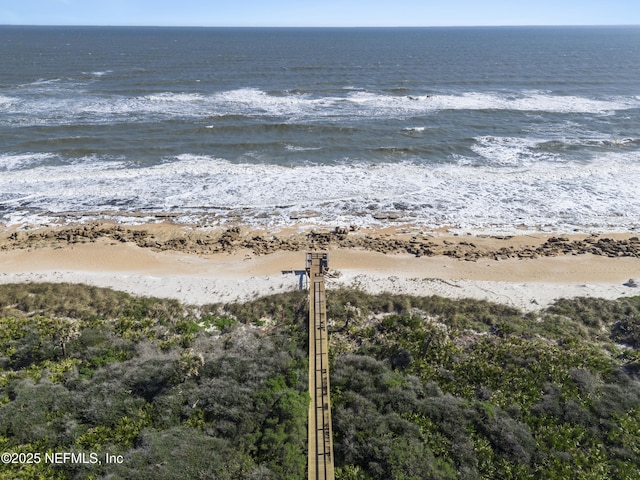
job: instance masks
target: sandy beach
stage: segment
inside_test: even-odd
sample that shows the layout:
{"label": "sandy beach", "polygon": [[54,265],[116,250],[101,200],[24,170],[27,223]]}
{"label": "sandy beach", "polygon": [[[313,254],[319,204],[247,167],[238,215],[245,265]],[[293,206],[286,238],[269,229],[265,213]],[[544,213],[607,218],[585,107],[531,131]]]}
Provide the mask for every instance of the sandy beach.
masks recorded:
{"label": "sandy beach", "polygon": [[544,234],[529,234],[511,237],[480,235],[452,235],[445,232],[419,232],[407,227],[374,231],[354,231],[344,228],[327,231],[304,229],[274,232],[259,232],[243,228],[206,230],[168,224],[129,226],[96,223],[69,227],[54,227],[30,231],[4,230],[0,235],[0,283],[25,282],[72,282],[112,288],[139,295],[173,298],[189,304],[200,304],[237,301],[300,288],[302,278],[296,272],[304,269],[306,250],[328,251],[330,264],[329,289],[344,286],[356,287],[371,293],[387,292],[490,300],[526,310],[542,309],[557,299],[584,296],[612,299],[640,294],[629,280],[640,278],[640,241],[632,234],[555,236]]}

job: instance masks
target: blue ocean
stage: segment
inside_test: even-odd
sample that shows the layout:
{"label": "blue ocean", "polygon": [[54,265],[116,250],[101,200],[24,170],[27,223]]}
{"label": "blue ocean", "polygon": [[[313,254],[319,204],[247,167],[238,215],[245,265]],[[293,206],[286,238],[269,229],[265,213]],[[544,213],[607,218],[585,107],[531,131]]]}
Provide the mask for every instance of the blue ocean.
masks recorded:
{"label": "blue ocean", "polygon": [[106,219],[128,222],[170,221],[205,226],[241,224],[270,228],[302,224],[376,227],[409,224],[421,227],[481,232],[538,231],[640,231],[640,27],[525,27],[361,29],[266,29],[0,26],[0,224],[29,226]]}

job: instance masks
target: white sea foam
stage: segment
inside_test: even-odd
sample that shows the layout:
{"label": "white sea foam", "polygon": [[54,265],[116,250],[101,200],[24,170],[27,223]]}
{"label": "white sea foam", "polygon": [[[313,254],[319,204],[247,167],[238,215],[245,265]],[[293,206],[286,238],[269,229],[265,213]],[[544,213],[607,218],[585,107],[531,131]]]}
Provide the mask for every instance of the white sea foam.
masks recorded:
{"label": "white sea foam", "polygon": [[318,151],[322,149],[318,147],[304,147],[296,145],[287,144],[284,148],[288,151],[295,152],[314,151]]}
{"label": "white sea foam", "polygon": [[[467,164],[427,165],[414,163],[305,165],[295,167],[269,164],[232,163],[215,157],[185,154],[159,165],[143,168],[128,168],[120,161],[90,157],[82,163],[63,166],[42,166],[27,170],[9,169],[0,178],[0,209],[4,209],[4,223],[11,223],[30,216],[30,220],[68,212],[174,212],[190,219],[203,218],[212,224],[239,220],[265,226],[288,224],[302,212],[313,212],[313,221],[318,223],[374,225],[391,221],[408,222],[430,226],[454,225],[467,230],[507,230],[522,226],[533,229],[567,231],[577,228],[588,231],[631,230],[640,228],[640,204],[637,200],[637,187],[640,183],[640,160],[637,152],[615,153],[583,163],[559,163],[553,158],[515,165],[508,150],[524,148],[519,143],[501,139],[487,149],[507,160],[486,166]],[[492,140],[480,139],[480,150],[483,142]]]}
{"label": "white sea foam", "polygon": [[56,157],[56,155],[49,153],[32,153],[16,154],[10,153],[8,154],[0,154],[0,171],[7,170],[5,171],[13,170],[31,168],[35,165],[39,164],[43,161]]}
{"label": "white sea foam", "polygon": [[421,133],[425,131],[426,129],[426,127],[407,127],[403,129],[404,131],[409,132]]}
{"label": "white sea foam", "polygon": [[524,168],[529,167],[532,163],[561,161],[561,157],[556,153],[540,151],[536,148],[543,142],[530,138],[521,138],[503,137],[485,136],[476,138],[476,143],[470,148],[476,153],[481,156],[483,165],[500,165]]}
{"label": "white sea foam", "polygon": [[199,102],[203,101],[203,97],[199,94],[183,93],[173,93],[165,92],[163,93],[148,95],[142,98],[143,100],[147,100],[153,103],[183,103],[188,104],[192,102]]}
{"label": "white sea foam", "polygon": [[35,85],[37,86],[54,84],[58,83],[63,79],[59,78],[55,78],[47,79],[41,78],[31,83],[30,85]]}
{"label": "white sea foam", "polygon": [[7,106],[17,101],[17,98],[13,97],[6,96],[0,95],[0,107],[5,106]]}
{"label": "white sea foam", "polygon": [[82,72],[84,76],[85,75],[90,75],[96,77],[102,77],[110,74],[114,72],[111,70],[105,70],[103,71],[98,71],[86,72]]}
{"label": "white sea foam", "polygon": [[[79,93],[72,96],[67,95],[28,98],[16,103],[12,97],[0,97],[0,103],[8,112],[22,117],[21,124],[53,123],[57,124],[74,123],[79,115],[94,123],[113,123],[134,121],[138,118],[144,120],[150,117],[177,117],[198,118],[229,115],[260,116],[272,116],[283,117],[289,122],[341,117],[399,118],[432,113],[444,110],[489,110],[605,114],[621,110],[640,108],[640,100],[636,97],[614,97],[607,99],[593,99],[575,96],[562,96],[546,92],[530,91],[512,93],[504,92],[471,92],[453,95],[441,94],[418,96],[401,96],[359,91],[349,91],[343,96],[314,96],[310,94],[271,95],[264,91],[252,88],[243,88],[207,95],[177,92],[166,92],[134,97],[111,96],[107,97]],[[49,87],[58,80],[47,80],[36,85]]]}
{"label": "white sea foam", "polygon": [[614,111],[636,108],[640,106],[637,100],[620,97],[616,97],[604,100],[573,96],[556,95],[546,92],[530,91],[515,94],[505,93],[483,93],[471,92],[460,95],[454,95],[436,96],[429,99],[441,109],[495,110],[531,111],[536,112],[573,113],[587,113],[602,114]]}

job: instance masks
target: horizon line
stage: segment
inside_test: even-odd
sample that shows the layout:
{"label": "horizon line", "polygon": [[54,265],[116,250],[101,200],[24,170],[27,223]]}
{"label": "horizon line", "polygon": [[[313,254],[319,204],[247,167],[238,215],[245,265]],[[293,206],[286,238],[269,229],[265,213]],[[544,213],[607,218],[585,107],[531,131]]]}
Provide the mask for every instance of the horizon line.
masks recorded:
{"label": "horizon line", "polygon": [[640,24],[510,24],[448,25],[192,25],[188,24],[180,25],[169,25],[159,24],[157,25],[147,24],[47,24],[0,24],[0,27],[97,27],[114,28],[118,27],[129,28],[227,28],[241,29],[245,28],[249,29],[253,28],[278,29],[355,29],[400,29],[404,28],[411,29],[442,28],[499,28],[532,27],[540,28],[545,27],[561,27],[565,28],[574,27],[640,27]]}

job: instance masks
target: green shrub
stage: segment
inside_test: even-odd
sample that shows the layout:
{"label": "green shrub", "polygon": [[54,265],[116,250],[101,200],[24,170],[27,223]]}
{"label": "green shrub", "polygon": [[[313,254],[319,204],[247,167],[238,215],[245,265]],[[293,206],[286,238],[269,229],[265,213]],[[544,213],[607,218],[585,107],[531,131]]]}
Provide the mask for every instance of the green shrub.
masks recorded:
{"label": "green shrub", "polygon": [[[585,299],[559,301],[548,311],[527,314],[487,302],[387,294],[369,295],[351,289],[328,290],[328,314],[331,330],[331,377],[336,478],[359,479],[459,478],[463,479],[636,478],[640,455],[637,441],[640,395],[638,350],[617,347],[613,341],[634,346],[640,299],[609,300]],[[307,380],[307,291],[265,297],[244,304],[210,305],[198,309],[168,301],[73,285],[0,285],[0,448],[24,451],[96,451],[124,456],[123,464],[46,466],[0,472],[0,478],[258,478],[304,478],[306,462]]]}

